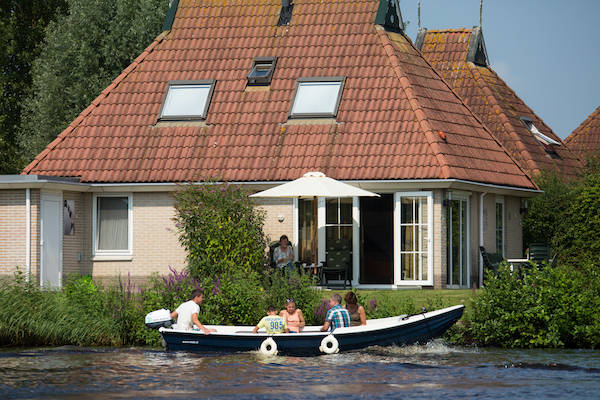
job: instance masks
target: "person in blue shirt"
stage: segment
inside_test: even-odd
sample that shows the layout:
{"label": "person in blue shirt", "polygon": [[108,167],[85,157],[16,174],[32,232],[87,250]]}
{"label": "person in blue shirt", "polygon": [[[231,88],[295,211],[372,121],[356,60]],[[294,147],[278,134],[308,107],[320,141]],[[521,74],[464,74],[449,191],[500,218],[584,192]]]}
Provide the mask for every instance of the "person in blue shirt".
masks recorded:
{"label": "person in blue shirt", "polygon": [[326,332],[330,329],[333,330],[337,328],[346,327],[350,327],[350,317],[349,313],[346,309],[341,306],[342,299],[340,295],[335,293],[330,296],[329,303],[331,307],[328,311],[326,315],[324,324],[320,331]]}

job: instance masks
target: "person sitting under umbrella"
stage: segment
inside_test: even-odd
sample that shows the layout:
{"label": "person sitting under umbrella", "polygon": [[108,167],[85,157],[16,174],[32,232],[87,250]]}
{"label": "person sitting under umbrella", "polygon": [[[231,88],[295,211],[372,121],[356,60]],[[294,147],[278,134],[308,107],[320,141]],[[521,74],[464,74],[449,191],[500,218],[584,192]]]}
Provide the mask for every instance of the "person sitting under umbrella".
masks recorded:
{"label": "person sitting under umbrella", "polygon": [[277,268],[285,269],[286,274],[291,272],[294,267],[293,261],[294,259],[294,255],[293,250],[286,235],[282,235],[280,238],[280,245],[274,249],[273,258],[276,264]]}

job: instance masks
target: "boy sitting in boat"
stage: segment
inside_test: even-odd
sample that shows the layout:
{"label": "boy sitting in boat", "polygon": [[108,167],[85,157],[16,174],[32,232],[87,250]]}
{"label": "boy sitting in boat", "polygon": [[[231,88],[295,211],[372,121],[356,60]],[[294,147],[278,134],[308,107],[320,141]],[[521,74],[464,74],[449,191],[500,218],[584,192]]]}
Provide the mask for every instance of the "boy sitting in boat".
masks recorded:
{"label": "boy sitting in boat", "polygon": [[286,323],[285,319],[278,315],[277,314],[277,310],[274,306],[270,305],[267,310],[268,315],[262,318],[261,320],[253,330],[253,333],[258,333],[259,328],[265,328],[267,333],[267,334],[290,333]]}
{"label": "boy sitting in boat", "polygon": [[203,300],[203,289],[196,289],[192,291],[190,300],[180,305],[176,310],[171,313],[171,319],[177,319],[176,329],[189,330],[196,328],[202,330],[205,334],[209,334],[211,332],[216,332],[216,329],[208,329],[200,323],[198,318],[199,310],[199,304],[201,304]]}
{"label": "boy sitting in boat", "polygon": [[348,311],[340,305],[342,300],[341,295],[335,293],[330,296],[329,303],[331,307],[328,311],[326,315],[324,324],[320,331],[326,332],[330,329],[333,330],[337,328],[346,327],[350,327],[350,315]]}

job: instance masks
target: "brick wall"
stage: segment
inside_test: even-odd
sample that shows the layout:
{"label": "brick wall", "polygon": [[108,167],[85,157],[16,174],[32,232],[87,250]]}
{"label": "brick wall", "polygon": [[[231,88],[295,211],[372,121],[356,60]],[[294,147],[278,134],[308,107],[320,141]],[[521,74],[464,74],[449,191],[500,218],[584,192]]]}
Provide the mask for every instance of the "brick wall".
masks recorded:
{"label": "brick wall", "polygon": [[433,190],[434,211],[433,220],[434,228],[433,243],[433,256],[434,260],[433,264],[434,282],[434,288],[439,289],[445,287],[446,283],[447,267],[447,247],[446,218],[445,209],[443,206],[443,201],[445,197],[445,191],[440,189]]}
{"label": "brick wall", "polygon": [[[295,234],[293,231],[293,199],[272,199],[262,198],[256,200],[258,207],[266,212],[265,224],[263,229],[270,241],[274,241],[279,240],[280,236],[284,234],[287,235],[290,241],[295,244],[296,242]],[[283,216],[283,221],[279,222],[279,216]]]}
{"label": "brick wall", "polygon": [[[14,190],[0,190],[0,276],[11,276],[16,271],[17,267],[24,272],[26,271],[26,189],[16,189]],[[31,278],[33,282],[37,281],[39,274],[39,190],[30,190],[31,214],[31,230],[30,234],[31,240]]]}

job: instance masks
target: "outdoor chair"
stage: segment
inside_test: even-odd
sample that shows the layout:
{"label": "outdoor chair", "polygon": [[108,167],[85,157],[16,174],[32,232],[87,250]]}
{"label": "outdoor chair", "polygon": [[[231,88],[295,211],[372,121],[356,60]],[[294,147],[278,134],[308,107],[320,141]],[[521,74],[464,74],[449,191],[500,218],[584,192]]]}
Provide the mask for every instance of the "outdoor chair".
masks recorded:
{"label": "outdoor chair", "polygon": [[322,281],[327,286],[329,286],[330,277],[335,277],[336,280],[343,280],[343,287],[345,290],[348,286],[352,287],[350,276],[351,255],[350,248],[351,242],[346,239],[334,239],[329,245],[327,251],[327,258],[321,270]]}
{"label": "outdoor chair", "polygon": [[540,243],[532,243],[529,247],[529,257],[528,257],[530,261],[536,264],[541,264],[541,263],[550,259],[550,249],[549,245]]}
{"label": "outdoor chair", "polygon": [[484,269],[489,271],[495,274],[497,271],[500,264],[504,259],[501,254],[495,253],[488,253],[483,246],[479,247],[483,262]]}

